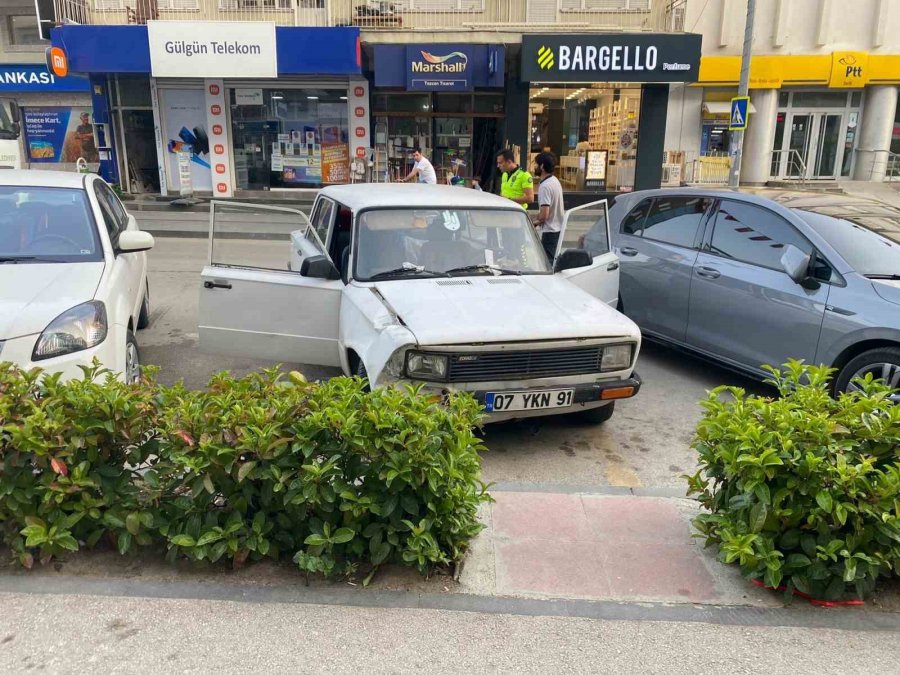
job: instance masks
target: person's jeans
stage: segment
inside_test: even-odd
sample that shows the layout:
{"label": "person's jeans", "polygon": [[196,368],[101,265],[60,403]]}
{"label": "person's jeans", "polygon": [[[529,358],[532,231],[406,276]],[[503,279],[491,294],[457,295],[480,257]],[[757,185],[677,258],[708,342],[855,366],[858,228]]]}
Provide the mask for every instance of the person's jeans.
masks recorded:
{"label": "person's jeans", "polygon": [[541,241],[549,261],[552,265],[555,257],[560,235],[560,232],[543,232],[541,236]]}

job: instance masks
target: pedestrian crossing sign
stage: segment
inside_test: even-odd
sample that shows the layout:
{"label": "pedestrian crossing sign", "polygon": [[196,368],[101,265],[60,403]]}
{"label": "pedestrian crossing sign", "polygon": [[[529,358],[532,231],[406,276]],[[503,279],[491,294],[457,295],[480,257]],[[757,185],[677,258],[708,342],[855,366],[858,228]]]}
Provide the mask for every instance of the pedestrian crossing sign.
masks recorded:
{"label": "pedestrian crossing sign", "polygon": [[746,130],[748,118],[749,97],[745,96],[731,98],[730,118],[729,123],[729,130]]}

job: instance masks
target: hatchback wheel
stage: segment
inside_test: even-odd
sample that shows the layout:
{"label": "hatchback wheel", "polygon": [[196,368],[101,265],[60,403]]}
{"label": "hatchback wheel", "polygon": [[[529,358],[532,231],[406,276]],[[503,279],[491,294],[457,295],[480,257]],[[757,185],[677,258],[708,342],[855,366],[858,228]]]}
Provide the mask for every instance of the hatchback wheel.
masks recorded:
{"label": "hatchback wheel", "polygon": [[[858,378],[862,378],[871,373],[873,378],[882,380],[885,384],[896,390],[900,390],[900,348],[892,347],[885,347],[871,350],[863,353],[848,362],[840,372],[835,383],[835,394],[858,390],[859,386],[854,381]],[[900,391],[895,391],[891,398],[895,403],[900,403]]]}
{"label": "hatchback wheel", "polygon": [[139,382],[141,377],[141,366],[138,345],[133,332],[129,330],[126,337],[125,354],[125,363],[124,378],[126,383],[133,384]]}

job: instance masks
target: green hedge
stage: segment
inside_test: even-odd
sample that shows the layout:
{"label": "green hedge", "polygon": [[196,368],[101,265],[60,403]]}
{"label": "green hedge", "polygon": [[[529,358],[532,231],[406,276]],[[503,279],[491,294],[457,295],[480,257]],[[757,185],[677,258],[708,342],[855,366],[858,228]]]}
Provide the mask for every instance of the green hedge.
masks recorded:
{"label": "green hedge", "polygon": [[709,394],[694,446],[699,454],[700,471],[689,479],[689,494],[697,495],[707,511],[693,521],[708,544],[717,544],[722,562],[739,564],[744,575],[772,587],[785,586],[788,595],[795,589],[820,599],[833,600],[852,594],[862,598],[873,590],[879,577],[896,574],[900,565],[900,406],[889,402],[890,389],[868,378],[858,391],[834,399],[829,395],[831,370],[823,367],[809,367],[792,360],[783,371],[769,368],[781,397],[773,398],[749,395],[738,387],[720,387]]}
{"label": "green hedge", "polygon": [[478,505],[490,499],[480,478],[480,441],[473,432],[483,412],[471,396],[453,395],[445,401],[412,390],[380,389],[369,393],[359,379],[337,378],[321,384],[308,384],[298,372],[284,378],[275,369],[237,379],[225,373],[215,376],[205,392],[158,385],[150,376],[137,385],[125,385],[98,367],[85,370],[85,379],[65,382],[36,370],[27,372],[0,363],[0,527],[4,541],[27,567],[61,553],[108,542],[123,554],[154,544],[166,545],[169,557],[214,562],[225,559],[237,566],[252,558],[293,559],[305,572],[346,573],[391,562],[413,565],[421,571],[458,561],[482,526],[477,519]]}

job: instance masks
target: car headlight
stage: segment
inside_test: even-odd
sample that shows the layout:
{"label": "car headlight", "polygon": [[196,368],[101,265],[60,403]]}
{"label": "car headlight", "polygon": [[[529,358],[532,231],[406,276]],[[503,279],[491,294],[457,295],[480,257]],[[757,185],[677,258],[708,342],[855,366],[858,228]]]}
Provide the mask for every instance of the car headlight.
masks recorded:
{"label": "car headlight", "polygon": [[630,367],[632,358],[633,345],[629,344],[620,344],[604,346],[601,363],[601,371],[613,371],[624,370]]}
{"label": "car headlight", "polygon": [[101,301],[90,301],[74,307],[62,313],[47,326],[38,339],[33,351],[32,360],[36,361],[84,350],[100,344],[107,337],[108,327],[105,306]]}
{"label": "car headlight", "polygon": [[409,351],[406,357],[406,373],[409,378],[437,381],[446,380],[448,369],[448,357],[443,355],[431,354],[413,351]]}

